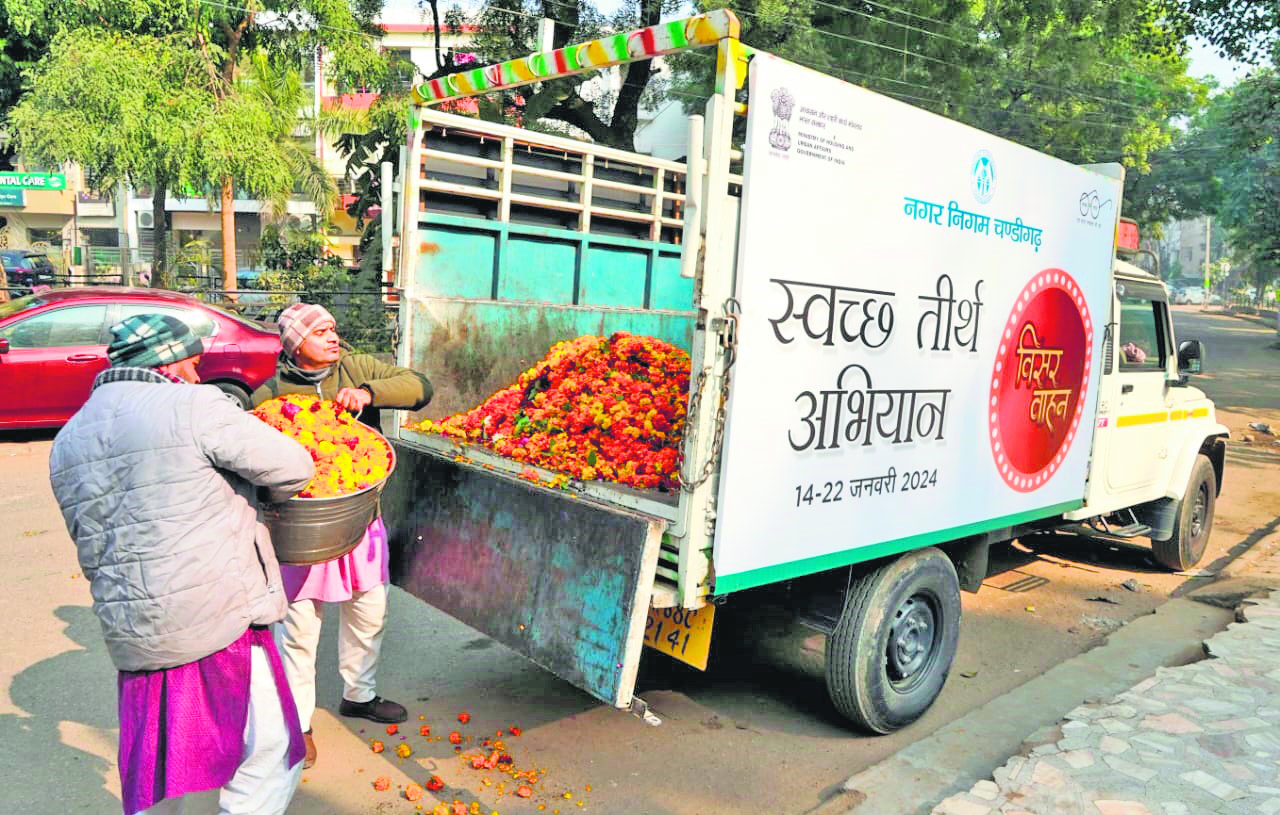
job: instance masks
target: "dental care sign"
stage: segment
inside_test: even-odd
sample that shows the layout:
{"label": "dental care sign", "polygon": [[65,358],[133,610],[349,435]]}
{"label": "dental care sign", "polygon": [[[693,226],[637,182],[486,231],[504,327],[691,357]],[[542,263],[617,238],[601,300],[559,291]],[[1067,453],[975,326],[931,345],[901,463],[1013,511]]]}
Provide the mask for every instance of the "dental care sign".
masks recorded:
{"label": "dental care sign", "polygon": [[1065,512],[1082,504],[1095,408],[1120,183],[836,79],[761,54],[751,61],[748,133],[736,293],[741,305],[714,550],[717,593],[741,589]]}

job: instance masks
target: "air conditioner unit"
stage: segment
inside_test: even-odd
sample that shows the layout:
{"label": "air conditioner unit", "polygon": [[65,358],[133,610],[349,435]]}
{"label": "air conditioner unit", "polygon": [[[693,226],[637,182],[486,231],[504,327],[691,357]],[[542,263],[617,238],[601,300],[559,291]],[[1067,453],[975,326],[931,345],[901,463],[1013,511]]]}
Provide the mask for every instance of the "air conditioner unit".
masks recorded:
{"label": "air conditioner unit", "polygon": [[150,211],[139,211],[137,214],[137,220],[139,229],[153,229],[155,224],[154,212]]}

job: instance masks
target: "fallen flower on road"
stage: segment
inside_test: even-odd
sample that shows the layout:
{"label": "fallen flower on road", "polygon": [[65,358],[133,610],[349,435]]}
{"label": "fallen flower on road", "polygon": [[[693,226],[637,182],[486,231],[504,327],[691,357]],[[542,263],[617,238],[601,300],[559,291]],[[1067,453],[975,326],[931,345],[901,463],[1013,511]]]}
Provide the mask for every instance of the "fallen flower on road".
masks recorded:
{"label": "fallen flower on road", "polygon": [[427,790],[434,792],[441,790],[444,786],[444,782],[437,776],[432,776],[425,784]]}
{"label": "fallen flower on road", "polygon": [[382,753],[384,749],[384,745],[381,741],[375,740],[371,743],[371,748],[372,752],[377,753]]}
{"label": "fallen flower on road", "polygon": [[458,714],[457,718],[460,723],[465,724],[469,723],[471,717],[469,713],[463,712]]}
{"label": "fallen flower on road", "polygon": [[410,801],[416,801],[422,798],[423,792],[423,788],[416,784],[411,783],[405,788],[404,793],[406,799]]}
{"label": "fallen flower on road", "polygon": [[412,751],[408,744],[401,744],[396,749],[396,754],[402,759],[411,757]]}
{"label": "fallen flower on road", "polygon": [[378,777],[373,784],[375,790],[380,791],[385,791],[389,789],[390,785],[390,779],[387,777]]}
{"label": "fallen flower on road", "polygon": [[393,724],[386,726],[386,733],[389,735],[394,735],[398,733],[398,725]]}
{"label": "fallen flower on road", "polygon": [[425,737],[430,735],[431,730],[430,726],[424,725],[420,727],[420,734]]}
{"label": "fallen flower on road", "polygon": [[456,731],[452,731],[449,735],[448,739],[451,744],[458,745],[462,743],[462,738],[461,734]]}
{"label": "fallen flower on road", "polygon": [[529,798],[533,795],[531,787],[526,786],[520,786],[516,791],[516,796],[523,798]]}

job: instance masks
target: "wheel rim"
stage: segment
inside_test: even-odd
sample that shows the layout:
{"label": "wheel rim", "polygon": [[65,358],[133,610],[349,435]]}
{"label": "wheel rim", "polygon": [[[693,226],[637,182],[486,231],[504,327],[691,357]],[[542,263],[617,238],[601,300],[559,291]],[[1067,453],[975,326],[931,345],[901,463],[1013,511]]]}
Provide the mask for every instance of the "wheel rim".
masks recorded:
{"label": "wheel rim", "polygon": [[895,610],[890,628],[887,649],[887,674],[892,686],[900,692],[908,692],[927,677],[938,652],[942,629],[938,624],[939,616],[934,598],[924,594],[915,594],[908,598]]}
{"label": "wheel rim", "polygon": [[1204,531],[1208,504],[1208,485],[1201,481],[1197,490],[1195,499],[1192,508],[1189,526],[1192,539],[1198,539]]}

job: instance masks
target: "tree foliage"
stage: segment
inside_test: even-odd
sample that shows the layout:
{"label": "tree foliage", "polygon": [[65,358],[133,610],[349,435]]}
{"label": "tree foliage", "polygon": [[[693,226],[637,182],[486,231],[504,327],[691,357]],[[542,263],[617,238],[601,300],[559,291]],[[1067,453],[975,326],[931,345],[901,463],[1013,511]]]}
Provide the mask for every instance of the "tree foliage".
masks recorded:
{"label": "tree foliage", "polygon": [[[203,185],[206,175],[199,139],[193,137],[213,115],[216,103],[198,61],[172,37],[127,34],[94,27],[67,30],[55,36],[47,56],[27,74],[31,90],[11,112],[8,124],[26,157],[52,167],[72,160],[80,164],[107,190],[120,180],[154,187],[162,211],[166,188]],[[165,282],[163,269],[157,269],[157,284]],[[157,254],[164,257],[164,241],[158,241]]]}
{"label": "tree foliage", "polygon": [[279,228],[272,226],[263,231],[261,247],[262,257],[266,270],[259,278],[259,284],[264,290],[289,293],[272,298],[279,309],[296,300],[296,292],[302,292],[301,301],[322,305],[334,315],[341,339],[357,351],[390,351],[394,343],[395,323],[388,317],[377,282],[378,277],[351,276],[340,260],[326,251],[324,236],[318,232]]}
{"label": "tree foliage", "polygon": [[1215,166],[1223,188],[1220,201],[1214,212],[1228,232],[1238,268],[1243,266],[1244,277],[1257,285],[1258,290],[1280,275],[1280,110],[1275,103],[1280,97],[1280,77],[1275,70],[1265,70],[1239,82],[1228,92],[1214,99],[1210,113],[1196,133],[1205,149],[1205,161]]}
{"label": "tree foliage", "polygon": [[1165,10],[1173,24],[1184,34],[1196,34],[1208,41],[1221,55],[1252,64],[1260,64],[1278,59],[1277,48],[1280,43],[1280,0],[1165,0]]}
{"label": "tree foliage", "polygon": [[[1182,34],[1167,23],[1158,0],[1022,0],[1018,2],[972,2],[968,0],[904,0],[890,5],[859,0],[699,0],[698,11],[728,5],[742,19],[744,43],[1075,163],[1124,162],[1133,176],[1148,172],[1152,155],[1173,144],[1179,132],[1175,122],[1202,107],[1208,88],[1187,76]],[[682,94],[688,110],[698,110],[712,88],[714,54],[691,52],[671,57],[676,73],[673,91]]]}
{"label": "tree foliage", "polygon": [[[4,121],[11,109],[27,89],[23,73],[31,68],[46,51],[48,46],[48,37],[43,29],[29,29],[21,32],[16,29],[4,5],[0,3],[0,122]],[[14,145],[11,139],[0,139],[0,170],[12,168]]]}
{"label": "tree foliage", "polygon": [[[178,102],[147,117],[155,128],[181,131],[188,143],[197,146],[198,159],[183,165],[200,187],[212,186],[220,190],[224,286],[235,287],[234,189],[238,187],[265,198],[279,200],[289,195],[298,179],[317,179],[293,136],[302,98],[297,72],[323,47],[339,76],[363,82],[376,81],[385,63],[372,46],[372,21],[381,6],[380,0],[246,0],[242,3],[207,3],[200,0],[0,0],[14,27],[20,34],[47,28],[63,38],[82,34],[86,43],[142,39],[161,46],[187,70],[193,66],[199,76],[184,73],[182,90],[202,100],[213,99],[211,111],[194,125]],[[151,183],[159,201],[180,179],[158,172],[149,177],[127,161],[114,168],[100,161],[110,175]],[[132,131],[133,122],[115,117],[110,101],[86,97],[82,103],[101,114],[93,123],[116,134]],[[57,60],[36,70],[45,77],[75,72],[75,53],[62,49]],[[122,85],[100,82],[84,87],[100,96],[118,93]],[[93,153],[82,156],[72,151],[67,157],[92,166]],[[56,108],[58,100],[36,100],[33,108]],[[20,149],[37,151],[41,142],[26,143],[19,132]],[[59,145],[78,149],[75,135]],[[128,86],[135,76],[115,78]],[[157,215],[163,215],[162,203],[156,203]],[[54,147],[52,137],[42,144]]]}

